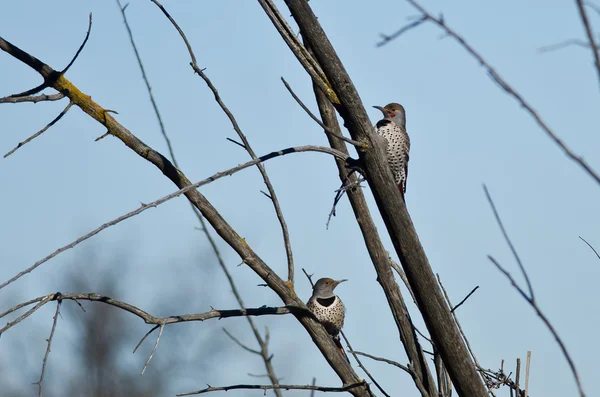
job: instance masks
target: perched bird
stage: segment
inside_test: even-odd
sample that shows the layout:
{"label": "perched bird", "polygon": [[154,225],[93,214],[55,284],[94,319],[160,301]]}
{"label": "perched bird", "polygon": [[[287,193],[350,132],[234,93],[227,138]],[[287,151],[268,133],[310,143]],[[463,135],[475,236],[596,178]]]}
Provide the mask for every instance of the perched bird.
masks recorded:
{"label": "perched bird", "polygon": [[408,171],[408,167],[410,144],[410,139],[406,131],[406,119],[404,107],[397,103],[391,103],[383,107],[373,106],[383,112],[384,118],[377,122],[375,129],[376,133],[384,137],[387,142],[387,158],[395,181],[403,196],[406,191],[406,183]]}
{"label": "perched bird", "polygon": [[307,304],[309,309],[321,323],[332,337],[340,350],[343,351],[339,338],[339,334],[343,326],[345,314],[345,309],[344,305],[339,297],[332,292],[340,283],[347,281],[346,279],[340,280],[334,280],[330,278],[321,278],[315,284],[313,288],[313,293]]}

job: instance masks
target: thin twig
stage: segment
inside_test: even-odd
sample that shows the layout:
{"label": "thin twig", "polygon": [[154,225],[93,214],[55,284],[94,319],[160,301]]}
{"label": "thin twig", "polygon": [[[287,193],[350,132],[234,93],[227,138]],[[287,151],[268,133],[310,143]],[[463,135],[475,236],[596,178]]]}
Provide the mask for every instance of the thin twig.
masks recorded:
{"label": "thin twig", "polygon": [[242,348],[247,351],[254,354],[261,355],[261,352],[251,348],[245,345],[234,336],[225,328],[224,327],[222,328],[226,335]]}
{"label": "thin twig", "polygon": [[422,16],[422,17],[406,25],[390,35],[387,35],[380,33],[381,41],[376,44],[377,47],[380,47],[388,43],[388,42],[397,38],[404,33],[420,25],[428,19],[426,16]]}
{"label": "thin twig", "polygon": [[384,396],[389,397],[391,396],[381,387],[381,386],[374,378],[361,361],[356,353],[354,353],[354,350],[351,345],[349,341],[345,335],[343,331],[340,331],[341,335],[343,338],[349,350],[348,350],[353,356],[357,362],[360,368],[364,371],[367,376],[373,383],[383,394]]}
{"label": "thin twig", "polygon": [[69,110],[73,104],[72,100],[63,110],[59,115],[43,128],[25,140],[21,142],[14,148],[10,151],[4,155],[4,158],[8,157],[21,147],[37,137],[43,133],[47,130],[62,118]]}
{"label": "thin twig", "polygon": [[521,107],[525,109],[536,122],[541,129],[559,146],[566,155],[582,167],[596,182],[600,184],[600,177],[581,156],[579,156],[570,149],[542,119],[529,103],[506,82],[486,60],[457,33],[445,24],[443,17],[436,18],[426,10],[415,0],[406,0],[423,14],[423,17],[437,25],[449,36],[453,38],[473,57],[484,67],[490,76],[503,90],[517,101]]}
{"label": "thin twig", "polygon": [[579,13],[591,48],[599,83],[600,83],[600,56],[598,47],[594,38],[594,36],[585,8],[583,0],[575,0],[576,2]]}
{"label": "thin twig", "polygon": [[[257,156],[251,147],[249,142],[239,126],[236,119],[232,113],[222,100],[218,91],[212,82],[204,72],[197,64],[192,48],[183,31],[162,5],[156,0],[152,0],[161,10],[170,21],[179,33],[186,45],[192,61],[191,65],[193,69],[205,82],[213,94],[216,101],[231,122],[233,128],[236,132],[243,143],[245,148],[252,159],[257,159]],[[260,163],[256,164],[271,197],[271,200],[282,231],[288,266],[288,282],[293,285],[294,281],[294,264],[289,231],[278,200],[276,193],[264,166]]]}
{"label": "thin twig", "polygon": [[84,48],[90,36],[92,25],[92,14],[90,11],[89,18],[88,28],[84,40],[69,63],[60,73],[61,75],[66,73],[68,70],[74,63]]}
{"label": "thin twig", "polygon": [[516,282],[510,273],[501,266],[492,256],[488,255],[488,257],[493,264],[506,276],[513,286],[519,293],[530,305],[542,320],[557,342],[564,356],[567,361],[577,385],[581,397],[585,397],[585,393],[581,384],[579,376],[574,363],[570,355],[567,350],[565,345],[555,329],[534,300],[529,297],[526,293]]}
{"label": "thin twig", "polygon": [[[466,297],[461,300],[458,304],[451,309],[451,313],[455,311],[458,308],[479,288],[479,286],[477,286],[473,288]],[[438,277],[439,279],[439,275],[438,273]]]}
{"label": "thin twig", "polygon": [[[391,267],[394,269],[411,295],[412,298],[414,303],[416,304],[416,298],[409,283],[406,275],[404,271],[400,266],[399,264],[394,261],[388,253],[388,256]],[[426,339],[430,341],[427,337]]]}
{"label": "thin twig", "polygon": [[[480,375],[483,379],[489,393],[493,395],[494,394],[485,376],[485,372],[481,370],[482,366],[479,362],[461,325],[456,312],[455,311],[451,311],[453,318],[466,345],[470,355],[473,360]],[[441,280],[441,277],[437,274],[438,285],[439,284],[442,291],[448,307],[453,307],[451,301],[447,292]]]}
{"label": "thin twig", "polygon": [[323,124],[321,120],[314,115],[295,93],[285,79],[282,76],[281,79],[286,88],[295,100],[308,115],[312,119],[329,135],[335,137],[344,141],[356,147],[364,150],[367,148],[367,144],[363,142],[356,141],[337,133],[336,131],[330,128]]}
{"label": "thin twig", "polygon": [[[125,11],[127,5],[121,8],[121,3],[117,0],[117,2],[121,10],[126,27],[144,80],[160,127],[161,133],[168,147],[170,157],[176,167],[179,167],[176,157],[157,105],[152,92],[148,77],[145,72],[141,58],[134,41],[132,32],[127,19]],[[219,250],[207,227],[204,218],[193,204],[190,201],[190,206],[200,224],[202,230],[214,252],[218,262],[226,277],[231,287],[232,292],[236,298],[241,308],[245,308],[243,301],[231,276],[222,258]],[[273,384],[277,384],[279,380],[275,374],[268,349],[268,342],[263,339],[251,317],[247,317],[248,322],[256,339],[261,349],[259,353],[263,360],[269,376]],[[237,144],[246,149],[244,145],[230,138],[226,138],[230,141]],[[274,390],[277,397],[282,397],[281,390]],[[139,346],[148,334],[140,341]],[[155,328],[150,331],[151,333]]]}
{"label": "thin twig", "polygon": [[517,262],[526,281],[528,288],[530,297],[533,302],[535,300],[532,286],[528,276],[515,248],[510,240],[508,235],[500,218],[494,203],[488,190],[486,185],[484,183],[483,187],[486,197],[491,207],[494,214],[496,220],[500,228],[505,240],[509,246]]}
{"label": "thin twig", "polygon": [[153,357],[156,351],[161,337],[164,329],[164,324],[160,326],[159,332],[154,346],[151,353],[145,363],[143,368],[141,372],[141,375],[143,375],[146,369]]}
{"label": "thin twig", "polygon": [[529,388],[529,377],[530,369],[531,355],[531,351],[527,351],[526,366],[525,388],[524,392],[525,392],[523,397],[527,397],[529,396],[528,392]]}
{"label": "thin twig", "polygon": [[589,44],[579,39],[570,39],[558,43],[545,46],[538,48],[538,53],[544,53],[551,52],[567,47],[574,45],[576,46],[580,46],[585,48],[589,48]]}
{"label": "thin twig", "polygon": [[28,102],[35,103],[45,101],[56,101],[61,99],[65,97],[65,95],[61,93],[53,94],[50,95],[46,94],[42,94],[34,96],[26,96],[14,97],[10,96],[2,98],[0,98],[0,103],[17,103]]}
{"label": "thin twig", "polygon": [[372,359],[376,361],[384,362],[397,367],[403,370],[412,376],[414,374],[413,373],[410,369],[410,368],[395,361],[388,359],[371,355],[363,352],[355,351],[350,351],[350,354],[351,353],[364,356]]}
{"label": "thin twig", "polygon": [[314,274],[309,275],[305,269],[303,267],[302,270],[307,278],[308,278],[310,285],[311,283],[311,288],[314,288],[314,284],[312,280],[312,277]]}
{"label": "thin twig", "polygon": [[587,244],[596,255],[600,260],[600,255],[596,250],[590,243],[580,236],[579,237],[580,239]]}
{"label": "thin twig", "polygon": [[244,169],[261,162],[277,157],[292,153],[309,152],[309,151],[327,153],[332,155],[338,158],[346,160],[348,156],[336,150],[326,147],[308,145],[286,149],[275,152],[273,152],[224,171],[217,173],[212,176],[194,184],[189,185],[181,189],[148,204],[144,204],[135,210],[121,216],[97,228],[85,235],[80,237],[74,241],[58,249],[44,258],[38,261],[28,268],[20,272],[12,278],[4,283],[0,284],[0,289],[4,288],[24,275],[29,273],[44,263],[61,253],[73,247],[95,235],[105,229],[121,222],[138,214],[181,195],[191,190],[210,183],[225,176],[231,175]]}
{"label": "thin twig", "polygon": [[43,396],[43,391],[42,384],[44,379],[47,362],[51,350],[51,346],[56,327],[58,319],[60,312],[60,308],[62,301],[59,297],[57,300],[57,305],[55,314],[53,318],[53,322],[50,335],[47,342],[47,348],[44,356],[40,378],[37,384],[39,389],[38,396],[41,397]]}
{"label": "thin twig", "polygon": [[314,390],[324,392],[345,392],[354,388],[363,386],[363,388],[367,386],[366,382],[358,382],[353,384],[341,387],[330,387],[307,385],[248,385],[244,384],[219,387],[208,386],[207,388],[185,393],[178,394],[175,396],[185,396],[197,394],[202,394],[215,391],[224,391],[242,389],[252,390],[257,389],[266,391],[274,389],[293,390]]}
{"label": "thin twig", "polygon": [[[51,301],[54,294],[50,294],[40,299],[37,305],[30,309],[22,315],[13,321],[7,323],[4,327],[0,329],[0,336],[7,330],[19,323],[28,317],[36,311],[41,307],[50,301]],[[10,312],[15,310],[9,310]]]}
{"label": "thin twig", "polygon": [[161,327],[160,325],[156,325],[156,326],[149,330],[142,338],[138,343],[133,350],[134,355],[135,354],[137,350],[141,345],[146,338],[157,329]]}
{"label": "thin twig", "polygon": [[122,15],[125,26],[135,55],[145,84],[148,92],[153,109],[158,121],[161,133],[166,143],[171,158],[176,167],[179,168],[178,164],[175,158],[173,148],[170,140],[166,132],[165,127],[152,91],[152,89],[149,81],[140,55],[134,40],[132,31],[129,25],[125,12],[127,5],[124,7],[121,5],[120,0],[116,0]]}

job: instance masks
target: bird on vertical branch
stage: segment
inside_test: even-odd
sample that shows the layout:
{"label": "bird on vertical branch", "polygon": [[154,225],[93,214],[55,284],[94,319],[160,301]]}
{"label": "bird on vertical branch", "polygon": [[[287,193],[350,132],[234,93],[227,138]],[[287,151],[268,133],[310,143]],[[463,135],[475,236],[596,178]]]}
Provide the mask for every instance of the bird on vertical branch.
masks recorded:
{"label": "bird on vertical branch", "polygon": [[312,296],[307,303],[307,306],[317,319],[325,328],[328,333],[333,337],[334,341],[342,353],[345,354],[341,344],[339,334],[344,324],[345,312],[345,306],[339,297],[333,293],[334,289],[341,283],[347,281],[346,279],[338,280],[334,280],[330,278],[321,278],[314,284]]}
{"label": "bird on vertical branch", "polygon": [[391,103],[383,107],[379,106],[373,106],[383,112],[383,119],[379,120],[375,126],[376,133],[384,137],[387,142],[387,149],[386,151],[388,163],[391,169],[395,181],[403,198],[406,191],[406,184],[408,172],[408,166],[410,146],[410,139],[406,131],[406,121],[405,110],[403,106],[397,103]]}

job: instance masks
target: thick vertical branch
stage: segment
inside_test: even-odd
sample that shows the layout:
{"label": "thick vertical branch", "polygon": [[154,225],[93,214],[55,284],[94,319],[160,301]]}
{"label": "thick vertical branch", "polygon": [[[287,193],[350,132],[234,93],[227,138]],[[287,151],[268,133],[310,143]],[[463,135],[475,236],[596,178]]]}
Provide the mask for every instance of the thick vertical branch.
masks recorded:
{"label": "thick vertical branch", "polygon": [[[370,212],[362,190],[358,188],[348,190],[347,193],[358,224],[360,228],[368,251],[377,274],[377,278],[386,296],[387,301],[399,331],[400,337],[415,377],[418,389],[428,392],[422,396],[436,396],[435,384],[431,373],[422,353],[421,347],[414,333],[414,328],[399,287],[394,278],[389,261],[389,256],[380,238]],[[340,128],[335,113],[334,107],[317,85],[313,85],[322,120],[326,127],[340,133]],[[327,135],[331,147],[344,153],[348,153],[345,144],[334,136]],[[345,163],[336,159],[341,181],[345,179],[349,172]],[[356,181],[356,177],[352,175],[349,182],[352,183]]]}
{"label": "thick vertical branch", "polygon": [[406,206],[393,181],[383,148],[376,142],[372,126],[356,90],[350,78],[314,14],[305,0],[285,0],[294,18],[299,26],[341,103],[337,108],[354,140],[366,140],[370,149],[360,153],[370,186],[397,253],[401,261],[421,312],[436,346],[437,347],[460,396],[485,396],[486,391],[452,318],[406,208]]}

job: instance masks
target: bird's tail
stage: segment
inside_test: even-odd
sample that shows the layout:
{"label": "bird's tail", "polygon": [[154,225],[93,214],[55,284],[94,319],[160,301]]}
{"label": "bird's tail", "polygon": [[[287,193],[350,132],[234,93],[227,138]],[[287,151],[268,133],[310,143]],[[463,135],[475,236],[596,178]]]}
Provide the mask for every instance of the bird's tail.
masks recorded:
{"label": "bird's tail", "polygon": [[350,362],[350,361],[341,343],[339,334],[335,336],[334,335],[333,339],[336,345],[340,351],[344,356],[348,362],[349,364]]}

